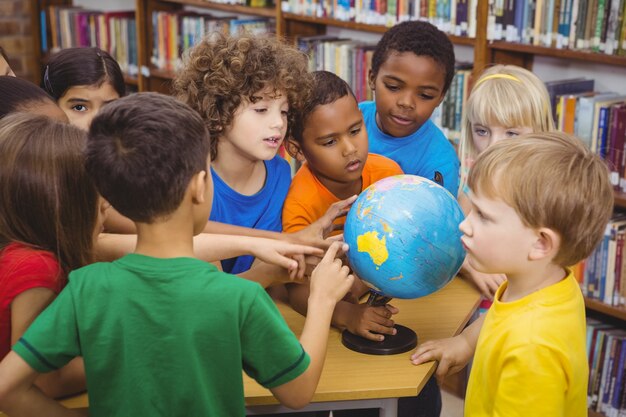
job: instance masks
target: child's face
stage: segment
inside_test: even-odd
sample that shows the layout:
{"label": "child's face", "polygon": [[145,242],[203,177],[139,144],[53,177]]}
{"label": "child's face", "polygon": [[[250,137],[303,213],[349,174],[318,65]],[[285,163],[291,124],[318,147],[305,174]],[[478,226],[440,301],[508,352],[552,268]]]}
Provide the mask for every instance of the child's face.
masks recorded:
{"label": "child's face", "polygon": [[525,226],[515,210],[499,198],[494,199],[483,196],[479,191],[475,193],[470,191],[471,211],[460,225],[459,229],[463,234],[461,240],[467,252],[470,265],[477,270],[484,273],[494,273],[515,274],[523,271],[524,266],[528,259],[529,252],[537,239],[535,230]]}
{"label": "child's face", "polygon": [[0,54],[0,76],[11,76],[15,77],[16,76],[12,69],[10,67],[7,61]]}
{"label": "child's face", "polygon": [[364,165],[367,159],[368,151],[368,137],[363,123],[363,119],[355,98],[351,95],[346,95],[331,103],[317,106],[308,117],[303,132],[303,140],[300,145],[300,149],[310,168],[327,188],[332,191],[334,184],[340,183],[344,184],[358,181],[360,186],[360,181]]}
{"label": "child's face", "polygon": [[236,111],[231,126],[225,130],[224,134],[220,139],[218,160],[223,146],[232,147],[239,153],[252,161],[267,160],[274,158],[284,138],[287,128],[287,118],[289,107],[286,95],[282,93],[271,95],[269,90],[255,93],[255,102],[247,101],[243,102]]}
{"label": "child's face", "polygon": [[431,58],[427,56],[418,56],[411,52],[394,53],[389,54],[387,59],[381,66],[375,78],[370,73],[370,86],[375,92],[375,97],[377,114],[376,118],[379,128],[385,133],[394,137],[405,137],[417,131],[430,117],[435,108],[440,104],[444,97],[445,74],[441,67]]}
{"label": "child's face", "polygon": [[502,140],[533,132],[533,128],[526,126],[509,127],[498,124],[487,124],[471,123],[472,133],[472,139],[477,152],[480,153],[493,144]]}
{"label": "child's face", "polygon": [[111,84],[105,82],[100,87],[88,86],[74,86],[68,89],[63,96],[59,98],[58,103],[61,108],[66,114],[71,124],[88,131],[91,122],[102,106],[108,103],[120,98],[120,96]]}

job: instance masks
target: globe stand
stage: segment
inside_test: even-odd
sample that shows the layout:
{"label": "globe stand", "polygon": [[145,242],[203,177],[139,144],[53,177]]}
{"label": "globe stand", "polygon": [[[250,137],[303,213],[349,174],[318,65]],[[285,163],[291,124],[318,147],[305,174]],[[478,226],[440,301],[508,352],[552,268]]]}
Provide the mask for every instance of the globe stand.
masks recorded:
{"label": "globe stand", "polygon": [[[394,327],[397,331],[395,335],[385,335],[384,341],[373,341],[351,333],[347,330],[342,331],[342,342],[344,346],[354,351],[367,354],[378,355],[389,355],[407,352],[416,347],[417,343],[417,336],[414,331],[404,326],[396,324]],[[372,306],[383,306],[391,300],[391,297],[387,297],[370,290],[369,298],[366,303]]]}

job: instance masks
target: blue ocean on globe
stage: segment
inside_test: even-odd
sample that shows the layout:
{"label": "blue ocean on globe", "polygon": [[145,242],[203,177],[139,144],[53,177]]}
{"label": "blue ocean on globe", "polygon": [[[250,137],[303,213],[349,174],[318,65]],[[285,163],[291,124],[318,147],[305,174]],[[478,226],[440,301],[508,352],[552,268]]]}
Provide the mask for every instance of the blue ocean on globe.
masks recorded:
{"label": "blue ocean on globe", "polygon": [[348,259],[355,273],[378,293],[393,298],[410,299],[425,296],[442,288],[456,275],[466,255],[460,240],[461,234],[458,227],[465,217],[455,198],[444,188],[426,178],[410,175],[399,175],[380,180],[363,191],[352,206],[347,216],[344,231],[344,240],[349,244]]}

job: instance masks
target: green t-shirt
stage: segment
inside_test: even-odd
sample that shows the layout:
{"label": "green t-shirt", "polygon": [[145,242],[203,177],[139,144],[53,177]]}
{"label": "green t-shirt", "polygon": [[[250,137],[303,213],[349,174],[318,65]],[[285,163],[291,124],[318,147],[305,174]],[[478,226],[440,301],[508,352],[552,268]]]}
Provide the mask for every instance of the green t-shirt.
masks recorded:
{"label": "green t-shirt", "polygon": [[52,371],[61,367],[74,357],[79,355],[84,357],[90,403],[90,416],[241,416],[245,415],[242,369],[263,386],[270,388],[286,383],[303,373],[309,365],[310,359],[282,317],[271,299],[259,285],[219,271],[213,265],[191,258],[161,259],[132,254],[111,263],[97,263],[72,272],[69,277],[69,283],[56,300],[40,315],[13,348],[30,366],[40,372]]}

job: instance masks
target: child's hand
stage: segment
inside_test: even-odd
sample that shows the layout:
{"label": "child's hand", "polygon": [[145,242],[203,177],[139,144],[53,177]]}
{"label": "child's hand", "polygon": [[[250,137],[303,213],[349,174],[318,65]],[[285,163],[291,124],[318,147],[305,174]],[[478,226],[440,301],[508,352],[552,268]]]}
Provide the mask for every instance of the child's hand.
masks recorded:
{"label": "child's hand", "polygon": [[436,377],[440,382],[446,375],[456,373],[465,367],[471,359],[474,351],[465,338],[460,335],[450,338],[428,341],[418,346],[415,352],[411,356],[411,362],[415,365],[417,365],[431,361],[438,361],[438,366],[436,370]]}
{"label": "child's hand", "polygon": [[346,325],[346,329],[353,334],[375,341],[380,341],[384,340],[384,334],[394,335],[397,331],[394,327],[394,322],[390,317],[400,311],[397,308],[388,304],[384,306],[374,307],[367,304],[355,304],[351,309]]}
{"label": "child's hand", "polygon": [[487,299],[493,300],[496,291],[502,283],[506,280],[506,276],[502,274],[486,274],[478,271],[471,267],[466,257],[460,272],[460,275],[471,281]]}
{"label": "child's hand", "polygon": [[348,213],[350,207],[357,197],[355,195],[349,198],[332,204],[328,209],[324,215],[304,229],[297,232],[285,234],[286,239],[291,242],[314,246],[326,249],[333,243],[333,240],[326,240],[329,234],[336,230],[341,230],[341,226],[333,224],[336,218],[344,216]]}
{"label": "child's hand", "polygon": [[337,258],[338,255],[348,250],[348,245],[344,243],[336,242],[331,245],[322,259],[312,273],[310,281],[310,293],[309,298],[314,297],[318,297],[331,300],[335,303],[342,299],[352,286],[355,277],[349,273],[349,268],[343,264],[341,260]]}
{"label": "child's hand", "polygon": [[305,255],[312,255],[323,256],[323,250],[315,247],[297,244],[275,239],[253,238],[250,250],[251,254],[257,258],[267,263],[277,265],[289,271],[290,279],[302,279],[306,273]]}

